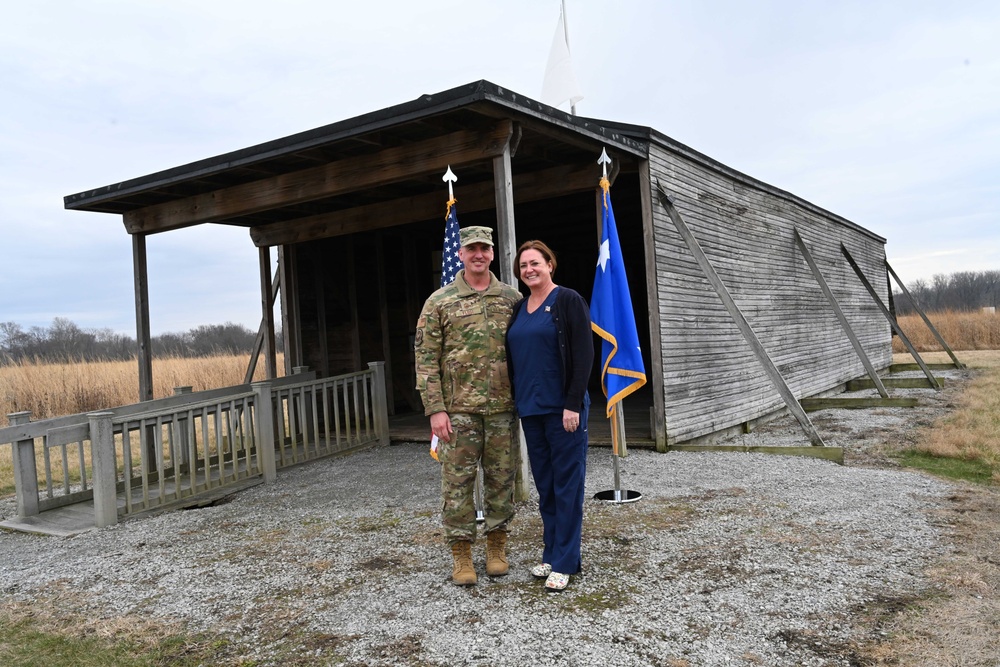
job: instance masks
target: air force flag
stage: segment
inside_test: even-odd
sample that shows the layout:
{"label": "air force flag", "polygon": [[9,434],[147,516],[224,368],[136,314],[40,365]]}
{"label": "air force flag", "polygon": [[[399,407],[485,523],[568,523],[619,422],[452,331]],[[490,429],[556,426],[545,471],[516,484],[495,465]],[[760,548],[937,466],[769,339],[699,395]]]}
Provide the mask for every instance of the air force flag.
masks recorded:
{"label": "air force flag", "polygon": [[602,338],[602,385],[607,401],[607,418],[613,418],[617,403],[647,383],[646,379],[630,295],[610,197],[610,184],[606,178],[602,178],[600,183],[603,190],[603,232],[590,307],[593,332]]}

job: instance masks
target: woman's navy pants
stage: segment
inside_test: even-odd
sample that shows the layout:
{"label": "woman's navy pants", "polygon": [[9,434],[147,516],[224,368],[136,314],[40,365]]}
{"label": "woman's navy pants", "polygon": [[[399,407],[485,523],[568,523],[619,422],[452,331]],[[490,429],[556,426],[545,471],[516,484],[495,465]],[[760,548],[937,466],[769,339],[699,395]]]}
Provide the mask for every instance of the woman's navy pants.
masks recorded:
{"label": "woman's navy pants", "polygon": [[587,423],[589,406],[580,413],[580,426],[573,434],[564,430],[562,420],[562,413],[522,417],[521,422],[533,476],[539,496],[539,508],[543,524],[544,547],[542,561],[551,564],[553,571],[565,574],[577,574],[581,567],[581,546],[586,459],[588,446]]}

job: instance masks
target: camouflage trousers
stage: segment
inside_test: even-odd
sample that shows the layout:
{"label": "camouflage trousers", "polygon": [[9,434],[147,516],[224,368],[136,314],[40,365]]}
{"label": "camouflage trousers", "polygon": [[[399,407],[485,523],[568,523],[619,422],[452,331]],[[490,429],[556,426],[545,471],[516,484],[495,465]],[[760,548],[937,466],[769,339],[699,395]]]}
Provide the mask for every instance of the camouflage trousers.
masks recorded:
{"label": "camouflage trousers", "polygon": [[439,459],[442,465],[442,520],[445,538],[449,544],[464,540],[475,542],[476,532],[476,515],[474,492],[478,463],[482,461],[483,475],[485,526],[487,532],[498,529],[506,531],[514,515],[513,494],[519,449],[514,446],[517,433],[515,416],[510,412],[491,415],[453,413],[449,415],[453,430],[451,442],[439,444]]}

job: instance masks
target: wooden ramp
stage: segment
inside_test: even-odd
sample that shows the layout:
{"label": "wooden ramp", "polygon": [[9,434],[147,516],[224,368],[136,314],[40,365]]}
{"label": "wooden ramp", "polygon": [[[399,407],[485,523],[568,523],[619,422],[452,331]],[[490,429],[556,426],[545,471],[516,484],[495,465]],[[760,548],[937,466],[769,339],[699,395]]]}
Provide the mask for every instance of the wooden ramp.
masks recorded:
{"label": "wooden ramp", "polygon": [[[0,528],[14,531],[61,537],[69,537],[83,533],[95,528],[95,513],[92,501],[84,501],[43,511],[39,515],[28,517],[13,517],[0,522]],[[167,503],[146,511],[141,511],[127,516],[127,519],[146,517],[171,510],[208,506],[230,495],[262,483],[264,479],[260,476],[215,489],[211,492],[186,497]],[[123,508],[125,503],[123,492],[118,497],[119,508]]]}

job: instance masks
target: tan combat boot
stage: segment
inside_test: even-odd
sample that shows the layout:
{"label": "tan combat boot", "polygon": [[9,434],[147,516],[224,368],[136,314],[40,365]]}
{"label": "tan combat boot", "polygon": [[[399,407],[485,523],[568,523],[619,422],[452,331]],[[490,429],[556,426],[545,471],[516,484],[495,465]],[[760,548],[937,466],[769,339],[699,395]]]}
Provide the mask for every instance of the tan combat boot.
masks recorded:
{"label": "tan combat boot", "polygon": [[508,534],[502,530],[495,530],[487,533],[487,555],[486,570],[488,575],[493,576],[499,576],[508,574],[509,567],[505,551]]}
{"label": "tan combat boot", "polygon": [[458,541],[451,545],[454,564],[453,567],[452,580],[455,585],[466,586],[477,584],[477,576],[473,565],[471,548],[473,544],[469,541]]}

